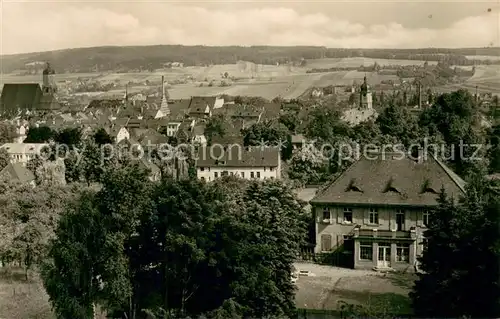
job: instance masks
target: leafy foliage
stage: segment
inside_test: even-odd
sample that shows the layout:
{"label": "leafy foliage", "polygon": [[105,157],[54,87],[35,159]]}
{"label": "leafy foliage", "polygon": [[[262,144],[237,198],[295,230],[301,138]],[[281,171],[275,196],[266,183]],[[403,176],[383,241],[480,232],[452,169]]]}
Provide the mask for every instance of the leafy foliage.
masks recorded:
{"label": "leafy foliage", "polygon": [[286,142],[288,134],[288,129],[282,124],[278,122],[272,121],[268,121],[264,122],[260,122],[242,130],[242,134],[244,137],[244,146],[253,146],[260,145],[264,142],[270,145],[278,145],[282,142]]}
{"label": "leafy foliage", "polygon": [[10,156],[6,150],[2,148],[1,150],[0,148],[0,170],[4,169],[10,162]]}
{"label": "leafy foliage", "polygon": [[479,175],[468,184],[467,195],[460,202],[448,197],[443,193],[439,197],[440,206],[431,213],[428,229],[424,234],[427,240],[420,267],[424,273],[420,275],[411,294],[416,314],[427,317],[458,317],[462,316],[481,317],[498,317],[500,291],[498,281],[499,230],[500,203],[497,195]]}
{"label": "leafy foliage", "polygon": [[45,267],[44,280],[59,317],[86,318],[91,315],[93,303],[101,305],[116,317],[125,313],[130,317],[149,314],[166,318],[165,310],[177,318],[204,314],[210,318],[241,317],[291,316],[294,312],[294,287],[290,280],[292,265],[300,244],[306,237],[305,224],[307,217],[302,211],[302,205],[289,187],[278,181],[252,182],[228,178],[209,184],[192,179],[178,181],[167,179],[156,185],[148,181],[144,172],[132,165],[107,172],[101,190],[96,195],[88,194],[82,197],[79,204],[68,211],[57,230],[57,238],[51,248],[52,262]]}
{"label": "leafy foliage", "polygon": [[1,123],[0,124],[0,144],[9,143],[13,142],[13,141],[18,135],[16,131],[16,127],[12,124],[7,122],[3,122]]}
{"label": "leafy foliage", "polygon": [[226,135],[225,120],[223,116],[221,115],[215,115],[209,119],[206,125],[204,134],[207,138],[209,145],[211,142],[213,137],[216,136],[223,137]]}
{"label": "leafy foliage", "polygon": [[108,134],[104,128],[100,128],[94,133],[93,138],[97,145],[102,146],[102,145],[111,144],[113,143],[113,141],[112,137]]}
{"label": "leafy foliage", "polygon": [[56,132],[51,129],[47,126],[42,126],[38,127],[30,127],[27,134],[26,138],[23,143],[46,143],[53,139],[56,135]]}

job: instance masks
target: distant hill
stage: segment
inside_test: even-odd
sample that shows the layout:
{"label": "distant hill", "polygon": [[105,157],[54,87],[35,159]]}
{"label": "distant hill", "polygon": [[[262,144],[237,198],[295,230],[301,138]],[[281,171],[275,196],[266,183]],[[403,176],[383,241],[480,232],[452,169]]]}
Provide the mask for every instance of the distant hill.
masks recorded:
{"label": "distant hill", "polygon": [[468,64],[467,56],[475,55],[488,56],[500,56],[499,48],[438,49],[434,48],[416,49],[340,49],[321,47],[307,47],[303,46],[289,47],[258,46],[246,47],[233,46],[221,47],[170,45],[158,45],[154,46],[106,47],[79,48],[54,51],[0,56],[3,65],[1,72],[10,73],[16,70],[28,70],[33,63],[39,61],[46,61],[51,63],[58,73],[66,72],[81,73],[97,71],[113,71],[117,72],[143,69],[151,70],[163,67],[168,62],[182,62],[184,66],[222,64],[233,64],[242,60],[260,64],[281,64],[293,62],[299,62],[303,59],[365,57],[384,59],[400,59],[436,61],[447,59],[452,59],[455,64]]}

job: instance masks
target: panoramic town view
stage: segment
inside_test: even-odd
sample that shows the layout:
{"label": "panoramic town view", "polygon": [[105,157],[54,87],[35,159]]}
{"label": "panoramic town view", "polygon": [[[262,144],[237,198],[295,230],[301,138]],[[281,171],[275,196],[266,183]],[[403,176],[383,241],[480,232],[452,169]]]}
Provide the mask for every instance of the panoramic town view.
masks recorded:
{"label": "panoramic town view", "polygon": [[500,9],[498,2],[296,3],[235,2],[163,3],[104,3],[80,2],[2,2],[0,101],[0,319],[178,319],[273,318],[312,319],[335,318],[500,318]]}

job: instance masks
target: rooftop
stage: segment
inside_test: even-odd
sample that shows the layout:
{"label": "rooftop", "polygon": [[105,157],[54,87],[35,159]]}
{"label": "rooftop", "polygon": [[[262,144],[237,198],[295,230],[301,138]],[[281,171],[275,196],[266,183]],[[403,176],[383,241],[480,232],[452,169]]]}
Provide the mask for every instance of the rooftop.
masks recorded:
{"label": "rooftop", "polygon": [[326,188],[317,195],[311,202],[317,204],[322,203],[374,205],[400,205],[423,206],[433,206],[437,204],[436,198],[443,187],[449,196],[457,197],[465,193],[465,182],[449,168],[430,154],[420,162],[399,153],[375,153],[368,156],[363,156],[352,165]]}
{"label": "rooftop", "polygon": [[221,166],[226,167],[276,167],[279,165],[280,153],[277,148],[263,148],[257,147],[249,149],[245,149],[243,146],[235,145],[224,149],[218,145],[215,147],[209,147],[209,146],[200,148],[196,165],[198,167],[217,167]]}

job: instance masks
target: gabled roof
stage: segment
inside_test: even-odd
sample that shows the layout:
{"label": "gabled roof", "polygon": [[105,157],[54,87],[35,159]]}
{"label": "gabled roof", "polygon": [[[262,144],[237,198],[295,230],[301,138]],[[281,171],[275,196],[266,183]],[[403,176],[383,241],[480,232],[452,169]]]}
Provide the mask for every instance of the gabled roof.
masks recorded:
{"label": "gabled roof", "polygon": [[158,145],[163,144],[168,142],[168,137],[167,137],[160,133],[152,129],[148,129],[148,130],[138,137],[138,141],[143,145],[148,143],[152,145]]}
{"label": "gabled roof", "polygon": [[208,111],[212,110],[214,106],[216,101],[216,97],[192,97],[189,106],[189,113],[206,113],[208,107]]}
{"label": "gabled roof", "polygon": [[0,172],[0,176],[7,178],[12,181],[18,181],[22,183],[28,183],[35,180],[35,177],[33,173],[22,165],[21,163],[10,163],[1,171]]}
{"label": "gabled roof", "polygon": [[280,153],[278,148],[265,148],[255,147],[248,150],[242,146],[240,147],[234,146],[226,149],[219,147],[201,147],[197,156],[196,166],[199,167],[276,167],[279,165]]}
{"label": "gabled roof", "polygon": [[37,109],[40,103],[40,100],[43,94],[41,89],[38,83],[7,83],[3,85],[2,93],[0,99],[0,105],[3,111],[7,110],[24,109]]}
{"label": "gabled roof", "polygon": [[[384,159],[381,154],[371,154],[368,158],[363,156],[353,164],[333,182],[316,196],[311,202],[318,204],[322,203],[360,205],[387,205],[432,206],[437,204],[436,200],[439,195],[429,190],[433,189],[438,192],[444,187],[447,194],[456,198],[465,193],[465,182],[431,154],[420,163],[410,157],[402,157],[401,153],[386,153]],[[353,185],[362,191],[353,191]],[[430,188],[425,191],[421,191],[425,188]]]}

